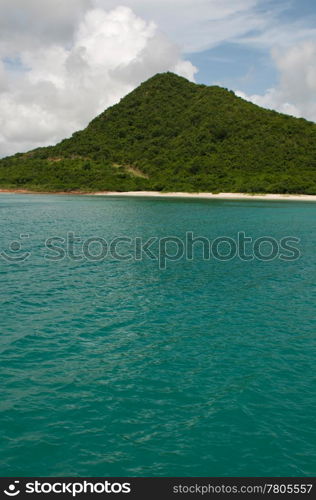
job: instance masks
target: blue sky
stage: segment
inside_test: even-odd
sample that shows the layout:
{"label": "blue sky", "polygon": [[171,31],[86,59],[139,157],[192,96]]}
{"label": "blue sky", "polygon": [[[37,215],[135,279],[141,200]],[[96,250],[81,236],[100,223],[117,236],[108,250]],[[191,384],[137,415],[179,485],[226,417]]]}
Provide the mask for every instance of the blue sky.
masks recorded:
{"label": "blue sky", "polygon": [[316,121],[316,0],[66,0],[0,0],[0,156],[54,143],[87,125],[92,118],[135,88],[141,82],[159,72],[173,71],[199,83],[220,85],[228,88],[240,96],[264,107]]}
{"label": "blue sky", "polygon": [[213,49],[186,55],[190,60],[199,70],[196,76],[196,82],[209,85],[216,84],[232,89],[235,88],[241,88],[247,93],[259,93],[263,92],[268,88],[276,84],[278,76],[277,72],[271,60],[269,51],[265,50],[242,46],[231,43],[224,43]]}
{"label": "blue sky", "polygon": [[[278,74],[271,57],[269,46],[252,46],[251,42],[247,43],[239,43],[238,39],[232,42],[228,40],[206,50],[184,51],[184,56],[192,62],[198,69],[196,76],[196,82],[210,85],[216,83],[232,89],[241,87],[247,93],[260,93],[277,84]],[[314,0],[258,0],[256,10],[259,16],[270,12],[274,14],[270,18],[280,31],[289,25],[301,23],[302,30],[307,27],[314,28],[316,20],[316,6]],[[23,71],[23,67],[19,57],[5,57],[3,61],[10,71]],[[143,12],[142,8],[136,8],[142,2],[123,0],[117,4],[135,5],[136,11]],[[148,20],[155,19],[155,9],[151,13],[150,5],[151,1],[147,0],[149,6],[146,10],[146,16]],[[23,25],[23,13],[17,9],[15,16],[17,25]],[[168,35],[172,39],[173,33],[168,28]],[[248,35],[260,35],[255,30]],[[157,25],[164,31],[165,27],[162,22],[161,26]],[[105,0],[103,4],[114,4]]]}
{"label": "blue sky", "polygon": [[[271,57],[269,46],[263,46],[259,47],[250,43],[246,45],[235,43],[230,43],[224,42],[215,47],[208,50],[186,55],[198,68],[199,72],[196,77],[197,82],[207,84],[218,83],[226,87],[233,88],[240,88],[248,94],[259,94],[276,85],[278,80],[278,72]],[[316,4],[315,0],[274,0],[273,5],[275,13],[275,23],[279,25],[279,30],[282,31],[282,27],[294,24],[301,25],[302,29],[306,28],[314,28],[316,24]],[[269,2],[265,2],[266,5],[259,8],[263,12],[269,10]]]}

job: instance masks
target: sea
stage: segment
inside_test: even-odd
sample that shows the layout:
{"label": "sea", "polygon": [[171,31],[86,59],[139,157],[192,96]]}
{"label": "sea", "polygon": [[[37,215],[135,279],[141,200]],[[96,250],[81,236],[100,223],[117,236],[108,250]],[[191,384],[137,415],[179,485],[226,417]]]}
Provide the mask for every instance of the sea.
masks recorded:
{"label": "sea", "polygon": [[316,204],[311,202],[98,196],[0,194],[0,305],[0,429],[0,476],[155,477],[251,477],[314,476],[316,472],[316,317]]}

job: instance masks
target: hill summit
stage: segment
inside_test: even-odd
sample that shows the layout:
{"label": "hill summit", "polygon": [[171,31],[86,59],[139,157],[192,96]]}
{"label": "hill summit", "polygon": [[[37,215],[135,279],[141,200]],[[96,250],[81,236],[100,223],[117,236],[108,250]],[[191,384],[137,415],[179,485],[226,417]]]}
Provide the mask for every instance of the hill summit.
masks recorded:
{"label": "hill summit", "polygon": [[114,106],[109,108],[93,120],[86,129],[75,133],[55,146],[41,148],[0,160],[0,187],[52,191],[112,191],[147,190],[201,192],[250,192],[299,193],[316,194],[316,125],[303,119],[299,119],[261,108],[238,97],[232,92],[216,86],[197,85],[171,73],[157,75],[145,82]]}

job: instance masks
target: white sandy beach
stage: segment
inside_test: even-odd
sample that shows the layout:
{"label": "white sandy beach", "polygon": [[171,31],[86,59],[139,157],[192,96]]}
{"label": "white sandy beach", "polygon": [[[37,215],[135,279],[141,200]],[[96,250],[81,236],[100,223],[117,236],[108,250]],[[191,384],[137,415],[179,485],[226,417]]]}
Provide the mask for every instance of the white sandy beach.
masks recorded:
{"label": "white sandy beach", "polygon": [[65,192],[58,192],[32,191],[24,189],[0,189],[0,194],[42,194],[65,195],[101,196],[137,197],[187,198],[198,199],[219,199],[238,200],[242,199],[247,200],[265,200],[269,201],[273,200],[282,201],[309,201],[316,202],[316,195],[294,194],[254,194],[254,195],[246,193],[198,193],[172,192],[164,193],[156,191],[141,191],[119,192],[113,192],[109,191],[101,192],[85,192],[81,191]]}
{"label": "white sandy beach", "polygon": [[96,196],[113,196],[146,197],[162,197],[185,198],[212,199],[232,199],[271,200],[306,201],[316,201],[316,195],[274,194],[255,194],[255,195],[243,193],[220,193],[216,194],[212,193],[195,193],[175,192],[163,193],[155,191],[132,191],[130,192],[97,192],[92,194]]}

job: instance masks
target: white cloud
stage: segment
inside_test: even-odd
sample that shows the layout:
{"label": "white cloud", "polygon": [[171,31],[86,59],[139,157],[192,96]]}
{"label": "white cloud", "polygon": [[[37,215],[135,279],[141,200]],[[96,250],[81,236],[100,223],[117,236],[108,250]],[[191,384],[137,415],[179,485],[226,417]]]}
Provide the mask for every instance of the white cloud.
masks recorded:
{"label": "white cloud", "polygon": [[234,42],[265,50],[275,47],[272,54],[280,76],[279,85],[262,95],[243,96],[263,106],[316,120],[315,96],[315,42],[304,43],[306,37],[316,40],[316,30],[302,21],[277,23],[280,3],[267,0],[122,0],[123,7],[120,0],[1,0],[0,7],[0,156],[26,150],[41,145],[52,144],[84,126],[97,114],[114,103],[144,80],[158,72],[170,70],[193,80],[196,69],[190,62],[182,59],[181,53],[198,51],[213,47],[223,42]]}
{"label": "white cloud", "polygon": [[[136,0],[123,0],[124,5],[130,6],[138,14],[148,20],[154,20],[162,30],[178,44],[185,53],[201,51],[215,46],[223,41],[232,40],[236,37],[244,35],[249,32],[269,25],[270,17],[256,11],[256,7],[264,0]],[[117,0],[93,0],[95,4],[108,8],[117,5]]]}
{"label": "white cloud", "polygon": [[279,82],[277,87],[269,89],[264,95],[247,95],[241,91],[237,91],[236,94],[261,106],[299,117],[303,117],[316,122],[316,41],[304,41],[286,50],[274,49],[272,52],[273,59],[279,72]]}
{"label": "white cloud", "polygon": [[67,44],[48,41],[35,45],[34,40],[19,51],[19,59],[25,71],[19,71],[19,66],[13,70],[1,62],[0,67],[0,152],[1,156],[43,145],[54,143],[86,125],[92,118],[133,89],[142,81],[159,72],[170,70],[193,80],[196,69],[189,61],[182,60],[178,48],[161,34],[154,23],[145,21],[126,7],[119,7],[110,11],[100,9],[90,9],[83,16],[73,35],[72,44]]}
{"label": "white cloud", "polygon": [[13,57],[19,54],[22,47],[35,48],[40,44],[45,45],[52,43],[70,43],[77,25],[81,17],[86,10],[92,7],[92,0],[1,0],[0,9],[0,56]]}
{"label": "white cloud", "polygon": [[5,90],[7,90],[7,78],[5,69],[4,65],[0,59],[0,92],[2,92]]}
{"label": "white cloud", "polygon": [[139,16],[148,22],[154,21],[164,33],[181,47],[182,52],[197,51],[211,47],[224,40],[244,35],[253,30],[258,29],[264,25],[269,27],[270,17],[256,11],[256,7],[261,4],[266,4],[267,0],[1,0],[0,9],[0,52],[11,56],[20,52],[20,46],[37,47],[39,40],[45,45],[49,43],[60,43],[67,44],[71,43],[73,35],[80,19],[84,13],[96,7],[106,10],[111,10],[120,6],[128,6]]}
{"label": "white cloud", "polygon": [[288,9],[289,1],[257,0],[65,0],[0,0],[0,53],[11,57],[19,53],[21,47],[37,47],[40,40],[43,46],[53,43],[71,44],[78,23],[84,13],[96,7],[109,11],[120,6],[128,6],[140,17],[148,22],[154,21],[162,31],[186,53],[195,52],[213,47],[224,41],[232,41],[260,47],[270,47],[277,44],[288,45],[291,41],[304,39],[308,36],[315,35],[316,29],[306,26],[306,20],[291,22],[280,21],[279,14]]}
{"label": "white cloud", "polygon": [[265,29],[260,30],[254,34],[248,34],[244,36],[241,36],[234,40],[236,42],[242,45],[246,45],[256,49],[270,49],[274,47],[281,47],[284,49],[289,48],[295,44],[308,40],[316,38],[316,29],[307,25],[306,20],[302,21],[302,20],[292,22],[282,23],[278,20],[277,13],[276,11],[274,16],[270,15],[270,23],[264,26]]}

